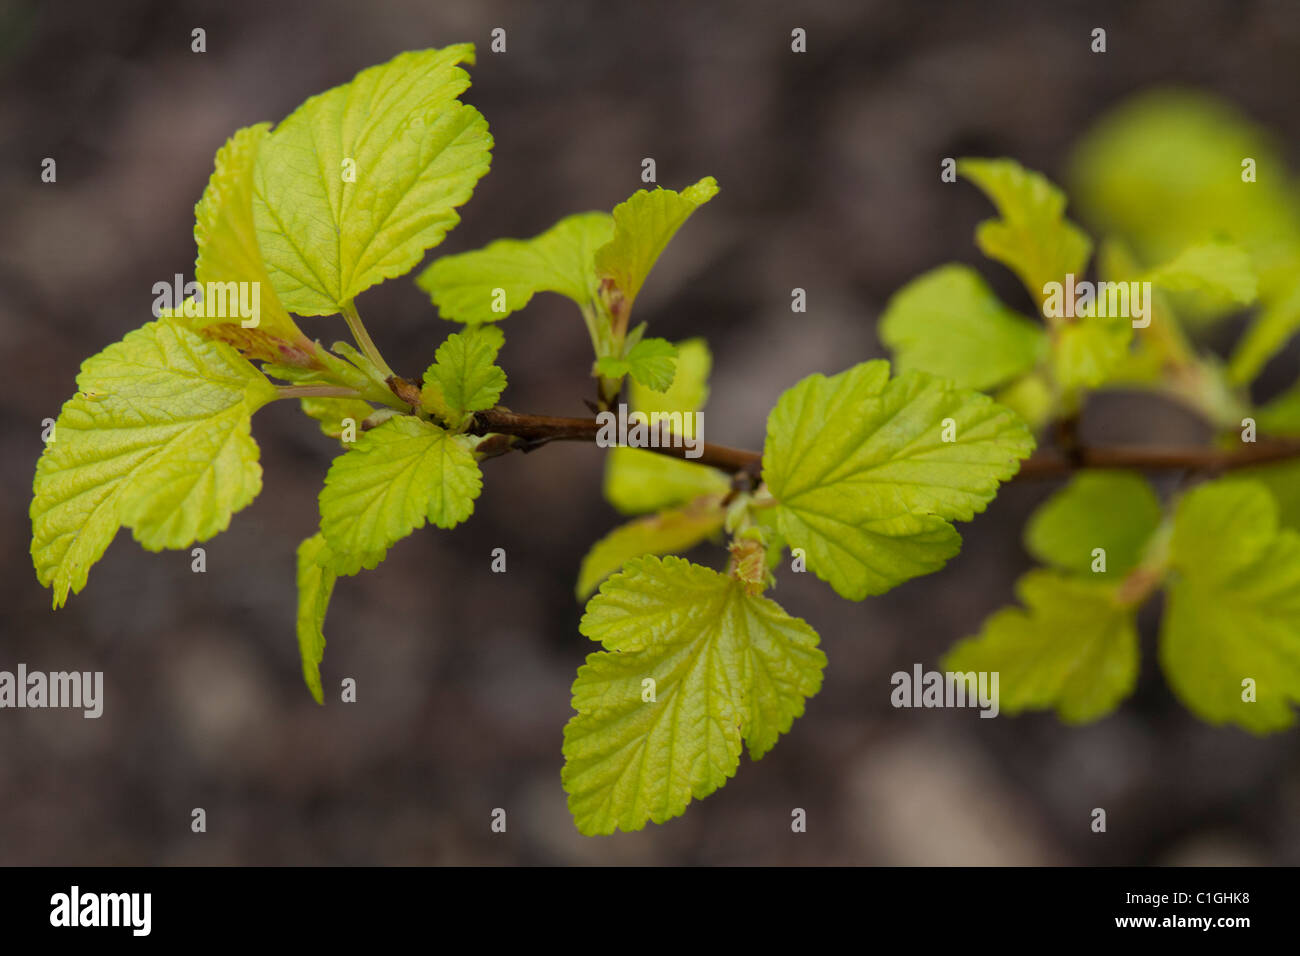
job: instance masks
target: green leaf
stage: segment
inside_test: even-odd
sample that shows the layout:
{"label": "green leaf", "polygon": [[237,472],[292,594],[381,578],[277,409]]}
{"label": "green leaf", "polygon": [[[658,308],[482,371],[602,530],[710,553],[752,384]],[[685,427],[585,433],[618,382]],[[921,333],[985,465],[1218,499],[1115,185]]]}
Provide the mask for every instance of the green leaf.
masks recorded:
{"label": "green leaf", "polygon": [[1234,385],[1244,385],[1254,380],[1268,363],[1300,329],[1300,281],[1296,281],[1286,292],[1266,304],[1239,341],[1229,361],[1227,372],[1229,382]]}
{"label": "green leaf", "polygon": [[775,520],[788,545],[805,549],[809,567],[843,596],[856,600],[883,592],[912,577],[939,569],[959,549],[960,539],[950,520],[969,520],[994,497],[999,483],[1013,476],[1035,445],[1031,434],[1013,413],[982,395],[914,370],[890,381],[888,361],[865,362],[833,377],[811,375],[784,393],[769,417],[763,460],[764,479],[779,504]]}
{"label": "green leaf", "polygon": [[[1212,724],[1233,723],[1256,734],[1287,728],[1296,721],[1293,706],[1300,703],[1300,532],[1279,528],[1276,504],[1265,488],[1254,482],[1231,478],[1204,484],[1188,493],[1177,507],[1170,557],[1172,572],[1160,641],[1160,661],[1169,683],[1188,709]],[[1255,701],[1243,700],[1247,678],[1255,682]]]}
{"label": "green leaf", "polygon": [[389,547],[429,521],[441,528],[450,529],[467,518],[473,511],[473,503],[481,490],[481,473],[471,450],[478,439],[454,434],[413,416],[397,416],[363,434],[351,449],[335,459],[328,473],[320,496],[321,530],[334,556],[329,566],[338,574],[351,575],[364,568],[372,569],[383,559]]}
{"label": "green leaf", "polygon": [[673,344],[662,338],[640,339],[623,358],[603,357],[596,362],[596,370],[605,377],[618,378],[631,374],[633,380],[651,390],[661,392],[667,390],[673,383],[675,374],[677,349]]}
{"label": "green leaf", "polygon": [[1047,339],[1044,328],[1003,305],[977,272],[965,265],[947,265],[926,273],[906,285],[890,299],[878,328],[883,343],[894,351],[896,363],[900,370],[919,369],[948,379],[961,386],[984,390],[1002,384],[1033,369],[1045,354]]}
{"label": "green leaf", "polygon": [[1133,338],[1131,319],[1125,316],[1092,316],[1077,317],[1066,321],[1052,330],[1052,348],[1051,367],[1056,382],[1064,389],[1089,388],[1106,383],[1123,364]]}
{"label": "green leaf", "polygon": [[607,500],[622,513],[632,515],[655,511],[680,505],[702,496],[724,494],[730,489],[731,483],[729,476],[714,468],[640,449],[623,447],[609,449],[603,490]]}
{"label": "green leaf", "polygon": [[712,365],[712,356],[705,340],[700,337],[676,343],[676,372],[670,386],[665,390],[655,390],[642,384],[634,379],[629,388],[629,406],[650,415],[656,412],[694,412],[703,408],[709,393],[708,380]]}
{"label": "green leaf", "polygon": [[507,384],[505,372],[495,364],[497,356],[504,343],[504,335],[498,327],[486,325],[469,326],[464,332],[451,334],[436,351],[434,364],[425,372],[425,383],[436,382],[441,389],[443,398],[454,411],[471,412],[493,407]]}
{"label": "green leaf", "polygon": [[1085,575],[1093,574],[1093,549],[1100,548],[1105,550],[1106,571],[1097,573],[1097,577],[1120,577],[1139,565],[1145,546],[1160,524],[1163,510],[1152,488],[1140,474],[1118,471],[1083,472],[1043,504],[1032,516],[1025,530],[1026,549],[1043,563]]}
{"label": "green leaf", "polygon": [[[198,251],[195,269],[195,280],[214,293],[201,303],[189,303],[174,312],[175,320],[201,335],[233,345],[249,358],[300,365],[311,365],[317,347],[301,332],[285,310],[269,280],[258,245],[252,206],[254,164],[270,125],[263,123],[237,131],[217,153],[214,170],[195,211],[194,235]],[[255,306],[256,325],[244,329],[239,306],[245,301]],[[241,293],[235,283],[246,283],[247,292]]]}
{"label": "green leaf", "polygon": [[297,553],[297,580],[298,590],[297,635],[304,679],[317,704],[323,704],[323,692],[320,671],[325,645],[323,625],[337,576],[325,566],[333,560],[323,536],[319,533],[301,543]]}
{"label": "green leaf", "polygon": [[1030,571],[1020,579],[1017,589],[1024,607],[1006,607],[990,616],[979,635],[958,643],[943,660],[944,671],[961,673],[982,672],[999,673],[998,698],[1001,710],[1011,714],[1026,710],[1055,709],[1063,722],[1086,723],[1110,713],[1135,687],[1140,659],[1134,609],[1117,601],[1115,583],[1086,579],[1051,571]]}
{"label": "green leaf", "polygon": [[1300,532],[1300,458],[1242,469],[1234,473],[1234,477],[1257,482],[1265,487],[1272,495],[1277,505],[1279,526]]}
{"label": "green leaf", "polygon": [[524,308],[537,292],[553,292],[566,296],[585,309],[593,302],[597,285],[594,266],[595,251],[610,240],[614,230],[613,218],[605,212],[586,212],[567,217],[542,234],[527,240],[502,239],[479,250],[439,258],[420,274],[416,283],[429,294],[443,319],[472,323],[495,321]]}
{"label": "green leaf", "polygon": [[1211,242],[1191,245],[1180,252],[1175,258],[1148,272],[1144,279],[1171,292],[1193,292],[1203,296],[1215,303],[1246,305],[1254,301],[1258,290],[1258,281],[1249,255],[1240,247],[1226,243]]}
{"label": "green leaf", "polygon": [[681,814],[690,800],[706,797],[735,774],[744,740],[754,760],[762,757],[803,712],[805,699],[819,691],[825,662],[815,631],[768,599],[747,594],[740,581],[678,558],[645,557],[633,560],[590,601],[579,630],[606,649],[588,656],[573,685],[574,716],[565,728],[563,780],[578,830],[589,835],[641,829],[648,819],[657,823]]}
{"label": "green leaf", "polygon": [[356,435],[361,435],[363,424],[376,410],[366,402],[356,399],[332,398],[305,398],[300,400],[303,412],[319,422],[321,432],[328,437],[339,439],[343,436],[345,419],[352,419]]}
{"label": "green leaf", "polygon": [[[641,514],[685,504],[703,496],[725,494],[731,487],[730,477],[716,469],[641,449],[615,447],[607,453],[604,493],[609,502],[624,514]],[[629,390],[629,408],[648,414],[679,412],[683,414],[699,411],[706,402],[712,361],[708,347],[702,338],[679,342],[676,375],[667,391],[655,391],[633,381]]]}
{"label": "green leaf", "polygon": [[1267,434],[1282,436],[1300,436],[1300,382],[1299,382],[1257,410],[1255,416],[1258,428]]}
{"label": "green leaf", "polygon": [[1066,196],[1042,175],[1024,168],[1011,159],[962,159],[957,162],[958,173],[979,187],[998,209],[1001,219],[982,222],[977,228],[976,243],[984,254],[1010,268],[1022,281],[1036,304],[1042,304],[1046,282],[1063,282],[1067,273],[1081,276],[1092,250],[1091,239],[1064,216]]}
{"label": "green leaf", "polygon": [[1044,374],[1037,372],[1024,375],[993,393],[993,399],[1010,409],[1035,431],[1043,427],[1052,417],[1056,402],[1051,385]]}
{"label": "green leaf", "polygon": [[620,305],[611,311],[629,312],[654,264],[676,232],[696,209],[713,198],[719,192],[716,180],[710,176],[679,192],[658,187],[651,191],[641,190],[613,209],[614,231],[612,239],[595,252],[595,268],[600,279],[609,282],[619,297]]}
{"label": "green leaf", "polygon": [[180,548],[209,538],[228,527],[231,515],[251,502],[262,486],[258,450],[250,434],[250,415],[277,395],[272,384],[228,345],[207,340],[168,320],[158,320],[134,331],[84,363],[77,379],[78,393],[65,404],[37,467],[30,513],[33,529],[31,552],[40,583],[52,587],[55,608],[84,587],[90,567],[100,558],[121,525],[129,528],[145,549]]}
{"label": "green leaf", "polygon": [[[1120,235],[1134,245],[1141,260],[1149,263],[1169,260],[1191,244],[1219,241],[1235,242],[1251,255],[1264,294],[1278,278],[1289,283],[1290,260],[1300,231],[1295,199],[1289,192],[1290,177],[1270,135],[1226,101],[1198,92],[1164,90],[1138,95],[1105,115],[1078,143],[1071,159],[1070,189],[1078,207],[1101,232]],[[1242,160],[1248,157],[1256,161],[1256,182],[1242,181]]]}
{"label": "green leaf", "polygon": [[716,495],[700,499],[683,508],[666,510],[625,524],[613,530],[594,544],[583,559],[575,594],[581,600],[587,598],[605,578],[619,570],[628,560],[648,554],[660,555],[684,552],[721,531],[725,515],[721,505],[722,497]]}
{"label": "green leaf", "polygon": [[470,83],[459,62],[473,63],[473,45],[462,44],[441,49],[402,53],[387,63],[363,70],[350,82],[308,99],[273,131],[257,156],[253,206],[258,239],[270,278],[286,308],[300,315],[334,314],[368,287],[406,273],[460,221],[456,208],[468,200],[478,179],[488,171],[492,138],[479,111],[455,99]]}

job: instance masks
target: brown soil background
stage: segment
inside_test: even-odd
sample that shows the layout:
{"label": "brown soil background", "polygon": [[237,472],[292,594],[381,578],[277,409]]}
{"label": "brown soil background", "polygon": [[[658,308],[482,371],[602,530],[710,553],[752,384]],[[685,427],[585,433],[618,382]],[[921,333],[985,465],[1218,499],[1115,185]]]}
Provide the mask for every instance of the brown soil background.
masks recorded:
{"label": "brown soil background", "polygon": [[[67,609],[53,613],[31,570],[27,508],[43,418],[57,415],[81,360],[149,319],[152,283],[193,270],[192,212],[219,146],[237,126],[281,118],[303,99],[405,49],[474,40],[482,51],[467,98],[487,115],[497,141],[492,168],[440,252],[538,232],[570,211],[610,207],[639,186],[640,158],[653,155],[666,187],[715,174],[723,192],[688,226],[657,268],[637,309],[659,336],[706,335],[716,353],[708,437],[755,448],[777,394],[801,377],[882,354],[874,326],[887,297],[910,277],[949,260],[975,263],[1014,302],[1014,280],[975,251],[971,231],[988,209],[976,190],[939,183],[939,156],[1004,153],[1060,179],[1071,143],[1109,105],[1152,84],[1190,85],[1222,93],[1276,132],[1294,168],[1300,163],[1300,7],[1288,2],[650,4],[357,2],[0,2],[0,368],[0,668],[104,670],[107,704],[100,721],[58,711],[0,711],[0,864],[891,863],[1300,863],[1300,753],[1295,732],[1262,739],[1198,723],[1170,694],[1153,659],[1157,608],[1147,609],[1140,689],[1115,715],[1086,728],[1064,728],[1050,715],[978,720],[974,712],[892,710],[888,674],[938,656],[1010,597],[1013,579],[1028,566],[1018,529],[1051,485],[1014,484],[964,533],[964,553],[941,572],[855,606],[809,575],[783,575],[775,597],[818,629],[830,662],[824,689],[772,754],[670,824],[592,841],[573,830],[558,777],[571,680],[588,650],[571,590],[584,549],[618,520],[600,496],[601,451],[567,444],[490,462],[475,518],[452,533],[421,532],[398,546],[379,570],[339,583],[327,627],[326,686],[355,677],[360,702],[315,707],[301,683],[294,633],[294,547],[316,527],[315,497],[334,448],[286,402],[261,412],[253,425],[266,468],[263,495],[207,546],[207,575],[191,574],[187,553],[146,554],[123,532]],[[580,321],[569,303],[545,295],[506,325],[507,404],[518,410],[580,415],[590,354]],[[412,282],[402,278],[358,300],[374,337],[399,370],[418,375],[448,329]],[[1089,408],[1088,437],[1199,441],[1198,424],[1166,406],[1114,397]],[[1266,389],[1295,378],[1300,360],[1294,348],[1270,367]],[[338,318],[302,322],[327,342],[344,336]],[[508,54],[485,52],[492,27],[508,29]],[[58,184],[38,182],[42,157],[58,158]],[[808,289],[808,314],[789,313],[791,287]],[[793,26],[808,29],[808,55],[788,51]],[[1106,27],[1110,52],[1090,54],[1089,32]],[[808,810],[808,833],[789,832],[791,807]],[[508,574],[489,573],[492,548],[508,550]],[[207,809],[208,833],[190,833],[190,808]],[[1108,809],[1108,833],[1089,831],[1091,808]],[[207,53],[190,53],[190,29],[207,29]],[[508,810],[508,833],[489,832],[494,807]]]}

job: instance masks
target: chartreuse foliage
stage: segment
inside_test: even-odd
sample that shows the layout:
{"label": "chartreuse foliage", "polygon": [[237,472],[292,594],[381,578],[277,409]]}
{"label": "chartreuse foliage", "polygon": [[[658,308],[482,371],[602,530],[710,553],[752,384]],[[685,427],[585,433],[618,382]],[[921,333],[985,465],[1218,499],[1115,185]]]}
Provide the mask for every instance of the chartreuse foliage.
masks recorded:
{"label": "chartreuse foliage", "polygon": [[804,710],[805,700],[819,690],[826,658],[811,627],[766,598],[749,593],[738,578],[678,558],[644,557],[630,561],[589,604],[579,630],[605,649],[588,656],[573,685],[575,715],[565,729],[563,778],[578,828],[590,834],[639,829],[648,820],[658,823],[682,813],[691,799],[706,797],[736,773],[744,744],[754,760],[764,755]]}
{"label": "chartreuse foliage", "polygon": [[223,342],[206,340],[169,319],[159,319],[133,332],[84,363],[77,379],[78,393],[64,405],[55,426],[55,440],[49,443],[38,464],[30,513],[33,526],[32,553],[39,581],[53,590],[55,608],[85,586],[89,571],[124,525],[146,549],[181,548],[209,538],[228,527],[232,514],[249,504],[261,489],[260,452],[249,431],[252,414],[277,395],[274,387],[249,363]]}
{"label": "chartreuse foliage", "polygon": [[1066,722],[1086,722],[1109,714],[1133,689],[1138,671],[1137,608],[1160,587],[1166,591],[1165,611],[1160,633],[1159,660],[1169,684],[1189,709],[1212,724],[1232,723],[1258,734],[1291,726],[1300,700],[1300,532],[1279,525],[1277,503],[1261,483],[1234,477],[1208,482],[1187,493],[1164,515],[1150,486],[1136,474],[1084,473],[1040,508],[1027,528],[1026,546],[1050,567],[1026,573],[1018,588],[1024,607],[1005,608],[989,618],[980,634],[955,646],[944,663],[952,671],[1000,671],[1001,707],[1007,711],[1054,708]]}
{"label": "chartreuse foliage", "polygon": [[[196,212],[196,281],[220,295],[194,296],[86,361],[37,466],[31,513],[36,574],[62,606],[123,526],[147,549],[184,548],[220,532],[262,487],[251,416],[270,400],[295,399],[318,430],[342,443],[319,493],[320,528],[297,548],[297,634],[305,683],[322,704],[326,612],[338,578],[376,567],[396,543],[424,524],[451,529],[470,517],[482,488],[482,460],[548,440],[538,421],[498,405],[506,387],[501,319],[548,291],[575,302],[590,336],[599,410],[626,404],[685,430],[708,399],[712,355],[704,341],[651,338],[631,314],[664,247],[719,187],[709,176],[682,190],[640,190],[611,210],[570,215],[542,234],[435,259],[416,279],[442,317],[458,322],[421,375],[406,379],[388,365],[362,322],[355,299],[380,282],[409,273],[448,232],[489,164],[492,140],[482,115],[463,101],[472,46],[405,53],[307,101],[279,124],[247,126],[223,146]],[[880,327],[902,374],[881,359],[797,381],[775,401],[761,457],[715,448],[708,465],[639,448],[611,448],[603,487],[611,504],[634,519],[598,541],[581,564],[576,591],[588,604],[578,629],[599,646],[577,672],[562,779],[578,829],[594,835],[670,819],[736,773],[743,748],[761,759],[819,690],[826,661],[816,631],[765,596],[786,553],[846,598],[860,600],[942,567],[961,547],[954,523],[974,519],[1035,448],[1034,429],[1079,411],[1091,388],[1134,385],[1180,398],[1225,430],[1253,406],[1243,387],[1296,327],[1291,221],[1280,191],[1261,202],[1222,187],[1213,216],[1188,211],[1197,204],[1129,181],[1089,183],[1097,208],[1136,196],[1177,212],[1176,229],[1148,233],[1146,219],[1118,220],[1097,256],[1103,274],[1158,287],[1148,328],[1092,312],[1040,321],[1001,301],[975,270],[952,264],[922,276],[893,298]],[[1198,487],[1165,508],[1137,475],[1085,473],[1035,515],[1025,541],[1045,567],[1022,580],[1023,606],[1000,612],[950,656],[953,667],[1002,670],[1006,709],[1051,708],[1075,722],[1106,714],[1131,690],[1137,670],[1136,607],[1160,587],[1168,594],[1160,661],[1175,692],[1203,718],[1263,731],[1289,724],[1300,690],[1300,498],[1294,465],[1275,465]],[[967,160],[957,168],[992,200],[998,215],[977,227],[977,246],[1024,281],[1035,312],[1048,301],[1044,285],[1087,270],[1094,242],[1066,217],[1062,191],[1009,160]],[[1265,310],[1228,369],[1191,346],[1173,311],[1214,315],[1255,301]],[[1300,434],[1300,386],[1258,408],[1259,427],[1273,434]],[[299,323],[339,312],[356,342],[322,346]],[[727,543],[720,571],[676,556],[710,539]],[[257,316],[233,318],[222,303],[239,288],[257,289]],[[1151,148],[1119,128],[1089,147],[1118,154]],[[1221,167],[1200,155],[1188,174],[1216,177]],[[1255,680],[1258,702],[1243,703],[1238,687]],[[1116,162],[1128,177],[1143,164]]]}
{"label": "chartreuse foliage", "polygon": [[[1267,136],[1224,103],[1189,93],[1158,93],[1137,98],[1102,120],[1077,148],[1071,175],[1086,218],[1107,234],[1097,261],[1100,279],[1151,282],[1155,292],[1147,327],[1099,333],[1064,362],[1061,326],[1047,328],[1055,361],[1034,362],[1012,331],[1020,328],[971,272],[955,265],[923,277],[895,296],[880,331],[904,364],[952,375],[961,359],[940,349],[931,334],[962,342],[985,335],[1000,347],[963,350],[981,361],[967,371],[967,385],[996,390],[1017,375],[1043,379],[1053,400],[1037,404],[1039,422],[1078,413],[1089,388],[1136,388],[1173,398],[1202,414],[1224,448],[1300,435],[1300,383],[1259,404],[1247,387],[1300,328],[1300,212],[1295,185]],[[1300,698],[1300,463],[1294,460],[1246,468],[1178,495],[1164,505],[1140,474],[1119,471],[1082,473],[1037,511],[1026,528],[1025,547],[1047,567],[1027,573],[1018,586],[1020,604],[992,614],[979,633],[955,646],[944,663],[951,671],[998,670],[1003,710],[1053,709],[1067,722],[1086,722],[1109,714],[1133,690],[1138,670],[1137,609],[1158,590],[1165,595],[1158,659],[1170,687],[1189,709],[1209,722],[1265,733],[1293,725]],[[980,246],[1024,276],[1030,263],[1051,262],[1059,272],[1068,262],[1058,251],[1079,246],[1044,215],[1027,236],[1042,236],[1039,252],[1006,253],[1011,241]],[[1194,344],[1203,324],[1255,304],[1257,314],[1226,363]],[[1007,212],[1009,186],[994,188],[959,164]],[[1043,182],[1025,195],[1061,195]]]}
{"label": "chartreuse foliage", "polygon": [[1011,477],[1035,446],[1027,427],[1012,412],[983,396],[916,370],[891,380],[888,362],[876,359],[829,378],[815,374],[785,392],[770,415],[764,453],[764,479],[774,503],[773,520],[785,543],[805,550],[809,568],[844,597],[855,600],[882,593],[912,577],[939,569],[960,547],[960,538],[950,521],[969,521],[994,497],[999,483]]}
{"label": "chartreuse foliage", "polygon": [[562,294],[578,306],[588,330],[596,356],[592,371],[601,379],[600,400],[607,405],[616,397],[626,375],[644,387],[662,392],[674,383],[677,349],[663,338],[644,338],[644,323],[629,331],[629,319],[633,305],[660,254],[693,212],[717,194],[719,186],[710,176],[680,192],[660,188],[638,191],[608,214],[593,211],[570,216],[531,240],[498,240],[480,250],[444,257],[431,264],[417,279],[445,319],[468,323],[493,322],[525,307],[536,293],[546,291]]}

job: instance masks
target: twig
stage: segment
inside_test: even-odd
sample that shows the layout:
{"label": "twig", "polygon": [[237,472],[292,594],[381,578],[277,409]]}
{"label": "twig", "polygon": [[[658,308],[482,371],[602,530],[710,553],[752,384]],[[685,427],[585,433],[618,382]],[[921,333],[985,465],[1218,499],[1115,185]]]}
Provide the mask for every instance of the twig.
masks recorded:
{"label": "twig", "polygon": [[[527,451],[551,441],[574,441],[595,442],[601,427],[595,419],[554,417],[520,414],[499,408],[477,412],[470,432],[477,435],[498,434],[510,435],[523,439]],[[700,453],[698,457],[688,457],[686,443],[676,436],[677,441],[664,442],[647,450],[713,467],[732,473],[746,472],[757,477],[761,470],[761,457],[759,453],[703,442],[692,449]]]}
{"label": "twig", "polygon": [[1023,462],[1017,477],[1033,479],[1054,477],[1084,468],[1095,469],[1131,469],[1151,472],[1164,471],[1193,471],[1214,473],[1300,457],[1300,441],[1278,441],[1244,444],[1240,450],[1227,451],[1206,447],[1118,446],[1110,447],[1079,447],[1071,457],[1053,453],[1040,453]]}
{"label": "twig", "polygon": [[[1105,447],[1075,446],[1071,453],[1041,452],[1022,462],[1016,479],[1037,479],[1063,476],[1081,469],[1129,469],[1152,472],[1165,471],[1196,471],[1213,473],[1300,457],[1300,441],[1275,441],[1246,444],[1239,450],[1227,451],[1205,447],[1170,447],[1138,445]],[[476,413],[470,432],[477,435],[497,434],[514,436],[524,440],[523,447],[529,450],[551,441],[575,441],[594,442],[600,429],[596,419],[555,417],[520,414],[496,408]],[[653,446],[646,450],[711,466],[734,474],[744,473],[757,478],[761,473],[761,453],[704,442],[698,446],[700,457],[687,459],[685,444]]]}

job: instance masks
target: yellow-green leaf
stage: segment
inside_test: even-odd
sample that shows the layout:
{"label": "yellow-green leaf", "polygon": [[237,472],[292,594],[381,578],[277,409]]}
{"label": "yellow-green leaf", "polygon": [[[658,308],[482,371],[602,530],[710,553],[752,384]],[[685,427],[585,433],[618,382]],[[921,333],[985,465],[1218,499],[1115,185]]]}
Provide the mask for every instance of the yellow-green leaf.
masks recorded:
{"label": "yellow-green leaf", "polygon": [[743,742],[748,742],[753,760],[763,756],[803,712],[806,699],[819,691],[825,660],[812,629],[768,599],[747,594],[741,581],[678,558],[642,557],[605,583],[589,604],[579,630],[605,649],[588,656],[573,685],[574,716],[565,728],[563,780],[577,827],[587,835],[632,830],[682,814],[690,800],[703,798],[724,784],[737,770]]}
{"label": "yellow-green leaf", "polygon": [[553,292],[566,296],[582,307],[589,307],[594,300],[597,282],[594,266],[594,251],[609,241],[614,232],[613,218],[605,212],[588,212],[569,216],[542,234],[526,240],[501,239],[481,249],[440,258],[421,273],[416,283],[430,295],[442,318],[467,323],[493,322],[526,307],[537,292]]}
{"label": "yellow-green leaf", "polygon": [[308,99],[273,131],[258,153],[255,175],[254,214],[260,248],[271,280],[286,308],[300,315],[334,314],[367,288],[407,272],[460,221],[456,208],[466,202],[489,166],[492,139],[481,113],[455,99],[470,85],[468,75],[456,64],[474,62],[473,45],[462,45],[403,53],[386,63],[363,70],[352,81]]}
{"label": "yellow-green leaf", "polygon": [[79,392],[65,404],[37,467],[30,513],[33,528],[32,553],[39,581],[52,589],[55,608],[84,587],[89,571],[124,525],[146,549],[180,548],[209,538],[228,527],[231,515],[251,502],[262,486],[258,450],[250,434],[250,415],[277,394],[266,378],[228,345],[206,339],[165,319],[149,323],[85,362],[77,379]]}

